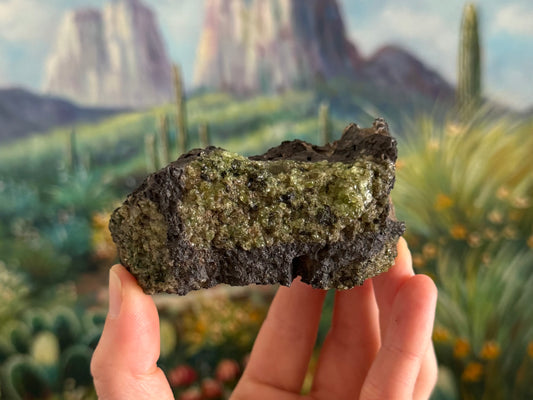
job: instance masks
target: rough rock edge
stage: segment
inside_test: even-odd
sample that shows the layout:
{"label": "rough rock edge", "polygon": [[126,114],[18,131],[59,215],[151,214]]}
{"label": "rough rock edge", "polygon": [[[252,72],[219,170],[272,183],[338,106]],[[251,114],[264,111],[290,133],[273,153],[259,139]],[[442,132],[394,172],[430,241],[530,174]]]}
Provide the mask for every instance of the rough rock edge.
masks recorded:
{"label": "rough rock edge", "polygon": [[[378,232],[367,232],[360,235],[354,240],[324,244],[316,243],[292,243],[252,249],[247,251],[240,249],[196,249],[181,238],[182,224],[176,211],[176,200],[181,198],[184,188],[180,179],[185,165],[214,148],[192,150],[161,170],[149,176],[139,188],[128,196],[123,206],[114,212],[110,221],[110,229],[122,262],[137,279],[145,292],[149,294],[164,292],[184,295],[190,291],[214,286],[222,282],[236,286],[252,284],[280,284],[289,286],[295,277],[302,276],[302,281],[316,288],[327,289],[346,289],[363,284],[364,280],[386,271],[392,264],[396,255],[396,242],[405,230],[404,224],[396,220],[390,197],[388,204],[388,216]],[[251,160],[271,160],[288,159],[307,162],[323,161],[352,163],[358,157],[369,157],[377,162],[395,163],[397,156],[396,140],[390,136],[387,124],[381,119],[376,119],[372,128],[362,129],[353,123],[348,126],[339,140],[324,146],[316,146],[299,140],[287,141],[259,156],[250,157]],[[137,247],[130,251],[133,241],[131,229],[125,227],[122,208],[134,207],[142,198],[156,205],[167,226],[165,246],[156,251],[149,249],[144,253],[138,248],[146,246],[144,241],[137,239]],[[386,190],[389,194],[394,184],[393,178]]]}

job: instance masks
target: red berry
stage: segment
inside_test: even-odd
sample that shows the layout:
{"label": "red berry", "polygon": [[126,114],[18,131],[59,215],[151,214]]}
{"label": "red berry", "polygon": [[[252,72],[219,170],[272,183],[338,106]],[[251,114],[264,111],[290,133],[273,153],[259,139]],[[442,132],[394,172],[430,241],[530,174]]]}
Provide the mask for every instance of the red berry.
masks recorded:
{"label": "red berry", "polygon": [[202,393],[205,399],[220,399],[223,393],[223,389],[221,383],[213,379],[209,378],[203,380],[202,385]]}
{"label": "red berry", "polygon": [[180,395],[179,400],[202,400],[202,395],[201,391],[197,388],[192,388],[188,389]]}
{"label": "red berry", "polygon": [[216,377],[218,381],[225,383],[235,381],[238,377],[240,373],[240,368],[238,363],[234,360],[229,359],[225,359],[220,362],[217,367],[216,372]]}
{"label": "red berry", "polygon": [[168,375],[169,381],[172,387],[185,387],[190,385],[197,380],[197,374],[193,368],[187,365],[179,365],[170,371]]}

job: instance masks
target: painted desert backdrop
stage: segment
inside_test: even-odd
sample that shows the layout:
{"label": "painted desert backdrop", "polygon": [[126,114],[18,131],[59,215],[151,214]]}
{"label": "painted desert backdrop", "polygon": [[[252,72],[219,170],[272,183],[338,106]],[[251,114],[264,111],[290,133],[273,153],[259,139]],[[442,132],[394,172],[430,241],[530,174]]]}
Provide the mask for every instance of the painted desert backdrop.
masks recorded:
{"label": "painted desert backdrop", "polygon": [[[191,149],[213,145],[249,156],[261,153],[285,140],[300,139],[319,144],[338,139],[348,122],[370,127],[375,118],[384,117],[399,143],[396,185],[392,195],[398,218],[404,220],[416,272],[429,274],[440,290],[433,338],[439,363],[439,381],[432,399],[533,399],[533,157],[533,4],[527,0],[494,0],[438,2],[371,0],[0,0],[0,399],[96,399],[88,364],[99,340],[107,310],[108,268],[119,260],[108,230],[109,215],[145,177]],[[233,288],[222,286],[181,296],[155,295],[161,318],[161,365],[178,399],[229,399],[276,289],[271,287]],[[304,391],[309,391],[316,358],[329,328],[334,297],[329,293]],[[204,388],[217,387],[215,398]]]}

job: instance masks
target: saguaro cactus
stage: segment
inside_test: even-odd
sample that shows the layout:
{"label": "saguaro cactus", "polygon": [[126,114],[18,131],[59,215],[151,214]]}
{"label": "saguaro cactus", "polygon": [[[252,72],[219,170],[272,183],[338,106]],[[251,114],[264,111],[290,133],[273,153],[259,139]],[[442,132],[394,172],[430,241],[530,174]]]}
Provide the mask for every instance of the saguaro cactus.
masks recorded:
{"label": "saguaro cactus", "polygon": [[83,345],[74,345],[65,351],[61,358],[61,367],[62,373],[61,373],[63,381],[64,381],[70,378],[74,380],[76,387],[82,386],[86,387],[91,385],[93,381],[90,372],[90,366],[92,351],[87,347]]}
{"label": "saguaro cactus", "polygon": [[332,141],[331,133],[331,123],[329,115],[329,105],[326,101],[320,104],[319,113],[319,133],[320,137],[318,142],[323,145]]}
{"label": "saguaro cactus", "polygon": [[166,115],[162,115],[160,119],[159,136],[159,150],[160,168],[166,165],[170,162],[169,139],[169,133],[168,120]]}
{"label": "saguaro cactus", "polygon": [[203,148],[207,147],[210,145],[210,141],[209,128],[208,124],[204,122],[200,124],[198,129],[200,130],[198,132],[199,136],[200,146]]}
{"label": "saguaro cactus", "polygon": [[76,133],[74,127],[68,134],[67,139],[66,156],[66,160],[67,168],[69,172],[74,172],[77,168],[79,164],[79,159],[77,150],[76,137]]}
{"label": "saguaro cactus", "polygon": [[173,72],[177,112],[176,117],[176,149],[178,157],[187,151],[188,141],[187,123],[186,106],[186,102],[184,92],[184,86],[180,67],[174,63],[173,68]]}
{"label": "saguaro cactus", "polygon": [[50,385],[47,381],[43,371],[29,356],[23,355],[15,355],[6,362],[3,367],[4,373],[3,391],[2,395],[7,399],[45,399],[50,397],[52,391]]}
{"label": "saguaro cactus", "polygon": [[477,11],[474,4],[470,3],[465,6],[463,13],[461,28],[459,54],[457,98],[457,105],[461,118],[469,118],[479,105],[481,100],[481,65],[480,42]]}
{"label": "saguaro cactus", "polygon": [[60,347],[62,351],[76,342],[82,330],[80,322],[74,311],[66,307],[59,307],[55,310],[52,328],[58,339]]}
{"label": "saguaro cactus", "polygon": [[156,152],[155,134],[150,133],[145,136],[145,150],[146,168],[148,173],[151,173],[157,170],[158,164],[158,158]]}

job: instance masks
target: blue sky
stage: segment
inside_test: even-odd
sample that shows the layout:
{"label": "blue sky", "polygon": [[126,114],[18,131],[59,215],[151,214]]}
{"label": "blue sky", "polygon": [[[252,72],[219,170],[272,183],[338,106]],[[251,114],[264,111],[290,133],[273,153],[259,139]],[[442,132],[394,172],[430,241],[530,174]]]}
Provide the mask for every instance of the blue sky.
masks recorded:
{"label": "blue sky", "polygon": [[[422,0],[339,0],[345,13],[347,33],[364,55],[370,55],[382,45],[392,43],[405,47],[427,64],[438,71],[451,82],[455,82],[458,36],[463,0],[432,1]],[[500,101],[519,108],[533,107],[533,0],[478,0],[476,3],[480,9],[486,94]],[[45,60],[55,40],[55,32],[65,11],[72,8],[90,6],[101,7],[107,0],[0,0],[0,86],[19,85],[38,91],[42,84]],[[199,0],[145,0],[157,13],[171,59],[182,64],[187,79],[191,81],[196,48],[203,20],[203,2]]]}

